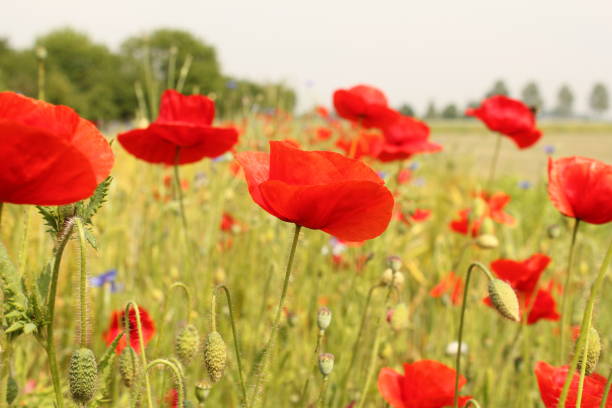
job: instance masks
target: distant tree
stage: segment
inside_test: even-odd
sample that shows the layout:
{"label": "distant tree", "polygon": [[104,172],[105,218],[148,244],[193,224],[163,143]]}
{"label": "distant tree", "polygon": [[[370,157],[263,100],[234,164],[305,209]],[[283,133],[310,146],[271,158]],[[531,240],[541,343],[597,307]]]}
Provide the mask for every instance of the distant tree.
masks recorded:
{"label": "distant tree", "polygon": [[438,117],[438,114],[436,109],[435,104],[432,100],[428,105],[426,110],[425,117],[425,118],[430,119],[434,119]]}
{"label": "distant tree", "polygon": [[593,88],[591,92],[589,100],[590,108],[598,115],[600,115],[606,111],[609,107],[609,98],[608,91],[606,87],[603,83],[596,83]]}
{"label": "distant tree", "polygon": [[402,114],[408,116],[415,116],[415,112],[413,108],[408,104],[404,103],[406,104],[401,105],[401,107],[397,110]]}
{"label": "distant tree", "polygon": [[486,94],[486,98],[496,95],[500,95],[509,96],[509,92],[508,88],[505,83],[501,78],[494,83],[492,87]]}
{"label": "distant tree", "polygon": [[543,110],[543,101],[538,85],[533,81],[526,84],[522,91],[521,96],[524,103],[539,110]]}
{"label": "distant tree", "polygon": [[572,115],[573,111],[574,97],[573,93],[570,88],[567,84],[563,84],[558,92],[557,99],[557,105],[555,109],[556,114],[562,117],[568,117]]}
{"label": "distant tree", "polygon": [[[61,28],[44,35],[36,40],[36,47],[45,47],[47,56],[45,61],[47,76],[47,87],[46,91],[47,99],[54,103],[66,104],[76,109],[80,114],[89,119],[96,120],[108,119],[131,116],[135,103],[135,99],[133,95],[133,81],[123,73],[121,57],[113,53],[104,45],[96,43],[85,34],[70,28]],[[36,65],[36,59],[32,57],[32,62]],[[35,75],[30,79],[35,83]]]}
{"label": "distant tree", "polygon": [[451,103],[446,106],[441,112],[440,116],[445,119],[456,119],[460,116],[459,115],[458,109],[456,105]]}

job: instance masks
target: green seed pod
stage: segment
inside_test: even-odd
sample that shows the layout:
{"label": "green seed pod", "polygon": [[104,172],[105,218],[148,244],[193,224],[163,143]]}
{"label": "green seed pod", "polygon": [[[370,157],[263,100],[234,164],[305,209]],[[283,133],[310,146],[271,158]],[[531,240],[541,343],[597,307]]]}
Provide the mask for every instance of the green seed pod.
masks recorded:
{"label": "green seed pod", "polygon": [[404,285],[405,281],[405,277],[403,273],[400,271],[395,271],[393,275],[393,286],[398,289],[402,289]]}
{"label": "green seed pod", "polygon": [[177,336],[175,344],[175,352],[181,362],[187,366],[198,352],[200,344],[200,337],[195,325],[189,324],[182,329]]}
{"label": "green seed pod", "polygon": [[386,268],[388,269],[385,269],[381,276],[380,283],[380,284],[385,286],[389,286],[393,280],[394,271],[390,268]]}
{"label": "green seed pod", "polygon": [[18,394],[18,385],[16,381],[13,376],[9,376],[7,380],[6,402],[10,405],[14,402]]}
{"label": "green seed pod", "polygon": [[217,382],[222,378],[226,364],[227,354],[226,346],[219,332],[213,331],[207,337],[204,349],[204,360],[207,371],[213,384]]}
{"label": "green seed pod", "polygon": [[509,284],[499,279],[490,279],[488,285],[489,296],[494,306],[501,315],[506,318],[515,321],[520,321],[519,306],[516,294]]}
{"label": "green seed pod", "polygon": [[[599,360],[600,355],[601,351],[601,344],[600,337],[596,329],[595,330],[592,326],[589,331],[588,343],[588,347],[586,359],[586,364],[585,371],[586,375],[590,375],[595,369]],[[580,371],[582,366],[582,361],[583,351],[579,350],[575,350],[578,354],[578,361],[577,370]]]}
{"label": "green seed pod", "polygon": [[327,376],[332,372],[334,365],[334,355],[330,353],[323,353],[319,355],[319,367],[320,371],[323,376]]}
{"label": "green seed pod", "polygon": [[76,404],[85,405],[93,398],[96,388],[97,376],[97,362],[94,354],[89,348],[80,348],[73,353],[70,361],[69,372],[69,385],[71,397]]}
{"label": "green seed pod", "polygon": [[195,394],[196,398],[200,404],[204,404],[206,401],[210,393],[212,386],[207,380],[204,380],[196,385],[195,388]]}
{"label": "green seed pod", "polygon": [[398,256],[389,256],[387,259],[388,266],[392,269],[393,272],[397,272],[401,269],[402,263],[401,258]]}
{"label": "green seed pod", "polygon": [[489,234],[482,234],[476,238],[475,242],[478,247],[482,249],[494,249],[498,247],[499,245],[499,241],[495,235]]}
{"label": "green seed pod", "polygon": [[119,357],[119,371],[122,381],[127,388],[131,388],[136,382],[139,376],[140,370],[140,362],[138,357],[135,351],[132,347],[128,345],[123,350]]}
{"label": "green seed pod", "polygon": [[318,310],[317,317],[317,324],[319,329],[322,330],[326,330],[329,326],[331,322],[332,318],[332,312],[326,307],[322,307]]}

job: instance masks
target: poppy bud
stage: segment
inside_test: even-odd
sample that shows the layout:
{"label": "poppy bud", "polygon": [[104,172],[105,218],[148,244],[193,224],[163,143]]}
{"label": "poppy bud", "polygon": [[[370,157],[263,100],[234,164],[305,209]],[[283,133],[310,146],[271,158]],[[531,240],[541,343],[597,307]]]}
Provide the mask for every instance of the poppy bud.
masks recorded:
{"label": "poppy bud", "polygon": [[323,376],[327,376],[332,372],[334,365],[334,355],[330,353],[323,353],[319,355],[319,367],[320,371]]}
{"label": "poppy bud", "polygon": [[9,406],[13,403],[17,396],[19,387],[16,381],[12,375],[10,375],[7,380],[6,402],[7,402]]}
{"label": "poppy bud", "polygon": [[140,369],[140,362],[134,349],[128,344],[123,350],[119,357],[119,372],[122,380],[124,384],[127,388],[131,388],[135,383],[139,375]]}
{"label": "poppy bud", "polygon": [[[590,375],[595,369],[599,360],[601,350],[601,346],[600,337],[596,329],[595,330],[592,326],[589,331],[588,343],[588,347],[586,359],[585,370],[586,375]],[[575,350],[578,354],[578,361],[577,370],[580,371],[582,367],[583,350]]]}
{"label": "poppy bud", "polygon": [[189,364],[194,356],[199,351],[200,339],[199,334],[195,326],[191,324],[189,324],[182,329],[177,336],[175,344],[175,352],[181,362],[185,365]]}
{"label": "poppy bud", "polygon": [[403,273],[399,271],[396,271],[393,276],[393,286],[397,288],[397,289],[401,289],[403,286],[405,282],[405,277]]}
{"label": "poppy bud", "polygon": [[489,234],[482,234],[476,238],[475,242],[478,247],[482,249],[494,249],[498,247],[499,245],[499,241],[495,235]]}
{"label": "poppy bud", "polygon": [[210,383],[206,380],[205,380],[195,385],[195,394],[196,398],[200,404],[204,404],[206,401],[210,393],[210,391],[212,387]]}
{"label": "poppy bud", "polygon": [[559,237],[561,234],[561,227],[557,224],[553,224],[547,227],[547,234],[550,239],[554,239]]}
{"label": "poppy bud", "polygon": [[207,337],[204,350],[204,360],[207,371],[213,384],[217,382],[222,378],[226,364],[227,355],[226,346],[219,332],[213,331]]}
{"label": "poppy bud", "polygon": [[516,294],[509,284],[499,279],[490,279],[488,285],[489,296],[494,306],[501,315],[506,318],[515,321],[520,321],[519,306]]}
{"label": "poppy bud", "polygon": [[97,364],[95,356],[91,350],[87,348],[80,348],[73,353],[70,361],[69,372],[69,386],[71,396],[74,402],[80,405],[85,405],[93,398],[96,387],[97,375]]}
{"label": "poppy bud", "polygon": [[320,330],[326,330],[329,326],[331,322],[332,316],[332,312],[326,307],[322,307],[318,310],[317,317],[317,323]]}
{"label": "poppy bud", "polygon": [[381,276],[380,283],[381,284],[385,286],[389,286],[393,280],[393,277],[394,273],[392,269],[388,268],[387,269],[386,268]]}

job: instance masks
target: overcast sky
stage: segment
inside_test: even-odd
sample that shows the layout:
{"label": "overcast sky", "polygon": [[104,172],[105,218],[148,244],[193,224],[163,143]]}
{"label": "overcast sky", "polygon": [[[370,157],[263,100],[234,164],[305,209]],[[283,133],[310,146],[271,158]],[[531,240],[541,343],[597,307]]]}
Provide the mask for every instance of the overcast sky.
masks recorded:
{"label": "overcast sky", "polygon": [[223,70],[227,74],[258,80],[283,80],[298,90],[302,107],[317,103],[331,105],[331,95],[334,89],[361,83],[372,84],[384,90],[395,106],[407,100],[421,111],[431,99],[440,105],[453,101],[462,105],[470,100],[479,99],[496,78],[504,78],[516,97],[527,80],[535,80],[541,85],[547,105],[551,105],[561,83],[568,82],[576,93],[578,109],[585,109],[589,91],[595,81],[602,81],[612,89],[612,0],[515,0],[502,2],[493,0],[345,0],[340,1],[328,0],[177,0],[167,1],[137,0],[38,0],[0,0],[0,36],[8,37],[14,47],[30,46],[36,37],[55,27],[70,25],[115,48],[127,37],[160,27],[173,27],[187,29],[216,47]]}

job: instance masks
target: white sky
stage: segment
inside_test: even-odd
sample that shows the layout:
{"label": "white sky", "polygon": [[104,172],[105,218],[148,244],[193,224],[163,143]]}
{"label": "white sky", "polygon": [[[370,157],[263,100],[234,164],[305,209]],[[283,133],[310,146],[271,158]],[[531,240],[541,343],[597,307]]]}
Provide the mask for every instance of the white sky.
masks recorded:
{"label": "white sky", "polygon": [[175,0],[169,1],[137,0],[0,0],[0,36],[7,36],[15,47],[29,46],[37,36],[59,26],[70,25],[115,48],[127,37],[163,26],[187,29],[216,47],[224,73],[257,80],[283,80],[298,90],[302,108],[318,102],[330,106],[333,89],[367,82],[384,90],[395,106],[406,100],[422,111],[429,100],[435,100],[438,106],[451,102],[463,104],[470,100],[479,99],[496,78],[504,78],[516,97],[526,80],[537,80],[549,107],[561,82],[568,82],[576,93],[578,109],[584,109],[593,82],[602,81],[612,89],[612,0],[420,0],[306,0]]}

